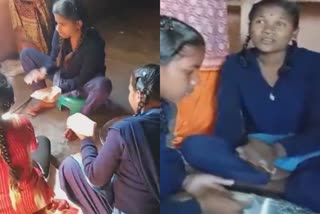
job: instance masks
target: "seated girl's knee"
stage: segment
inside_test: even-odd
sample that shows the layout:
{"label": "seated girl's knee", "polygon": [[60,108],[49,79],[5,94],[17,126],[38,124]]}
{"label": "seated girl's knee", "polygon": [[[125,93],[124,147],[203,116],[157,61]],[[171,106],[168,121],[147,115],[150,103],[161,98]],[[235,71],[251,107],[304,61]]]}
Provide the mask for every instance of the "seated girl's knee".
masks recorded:
{"label": "seated girl's knee", "polygon": [[188,156],[190,157],[197,156],[199,147],[200,144],[198,144],[204,141],[206,137],[201,135],[192,135],[194,136],[190,136],[184,139],[181,145],[180,149],[183,154]]}
{"label": "seated girl's knee", "polygon": [[204,135],[195,135],[187,137],[183,142],[183,145],[187,147],[191,147],[192,148],[200,144],[201,145],[210,145],[215,144],[221,146],[228,146],[228,144],[220,138],[214,136]]}
{"label": "seated girl's knee", "polygon": [[73,174],[71,172],[75,170],[78,166],[78,164],[75,159],[70,156],[65,159],[64,159],[59,168],[59,169],[64,176],[69,176]]}
{"label": "seated girl's knee", "polygon": [[27,58],[30,58],[30,55],[32,55],[32,53],[36,50],[32,48],[24,48],[20,53],[20,60],[23,60]]}
{"label": "seated girl's knee", "polygon": [[105,93],[105,92],[110,93],[112,90],[112,83],[110,79],[104,77],[100,77],[102,78],[97,79],[96,84],[95,83],[96,92],[100,92]]}
{"label": "seated girl's knee", "polygon": [[104,78],[101,83],[101,88],[107,89],[106,90],[110,93],[112,90],[112,83],[110,79],[108,78]]}
{"label": "seated girl's knee", "polygon": [[232,152],[232,147],[226,142],[222,139],[218,137],[214,136],[202,135],[196,135],[188,137],[183,141],[181,148],[182,153],[194,156],[195,155],[204,155],[204,153],[213,152],[220,152],[226,154],[228,154]]}
{"label": "seated girl's knee", "polygon": [[197,135],[193,135],[195,136],[190,136],[184,139],[182,143],[181,149],[183,150],[187,150],[192,149],[195,147],[197,141],[198,142],[200,138],[201,140],[201,137]]}

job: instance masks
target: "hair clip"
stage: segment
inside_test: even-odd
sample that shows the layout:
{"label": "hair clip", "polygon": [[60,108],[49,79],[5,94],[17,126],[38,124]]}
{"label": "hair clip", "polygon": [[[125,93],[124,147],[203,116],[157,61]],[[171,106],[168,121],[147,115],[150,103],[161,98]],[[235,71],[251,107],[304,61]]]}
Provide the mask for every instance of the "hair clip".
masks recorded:
{"label": "hair clip", "polygon": [[143,70],[142,75],[144,78],[147,74],[147,72],[145,71],[144,72]]}
{"label": "hair clip", "polygon": [[172,18],[170,17],[166,18],[163,18],[165,19],[161,20],[160,24],[160,28],[164,30],[174,30],[173,21],[172,23]]}

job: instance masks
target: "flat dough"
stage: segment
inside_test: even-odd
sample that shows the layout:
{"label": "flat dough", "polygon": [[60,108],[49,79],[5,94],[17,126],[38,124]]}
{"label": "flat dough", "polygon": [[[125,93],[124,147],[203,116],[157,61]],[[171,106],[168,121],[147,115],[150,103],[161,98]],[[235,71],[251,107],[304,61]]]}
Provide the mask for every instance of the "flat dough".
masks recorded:
{"label": "flat dough", "polygon": [[51,87],[50,87],[42,89],[36,91],[31,94],[31,97],[35,99],[40,100],[47,102],[56,102],[61,94],[61,89],[59,87],[55,86]]}
{"label": "flat dough", "polygon": [[94,136],[97,123],[94,121],[93,121],[86,116],[80,113],[76,113],[72,115],[67,119],[67,127],[71,129],[76,133],[80,134],[87,137],[91,137]]}

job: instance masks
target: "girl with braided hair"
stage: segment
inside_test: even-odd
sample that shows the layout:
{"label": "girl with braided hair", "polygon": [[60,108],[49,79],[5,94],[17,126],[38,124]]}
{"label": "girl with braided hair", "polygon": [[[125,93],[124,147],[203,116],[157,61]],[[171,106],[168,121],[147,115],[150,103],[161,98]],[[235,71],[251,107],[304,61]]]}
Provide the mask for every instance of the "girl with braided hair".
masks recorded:
{"label": "girl with braided hair", "polygon": [[[320,163],[320,146],[319,142],[320,136],[320,90],[319,86],[320,74],[318,70],[320,59],[320,54],[303,48],[298,48],[297,39],[299,27],[299,9],[298,4],[287,0],[263,0],[253,5],[249,15],[249,34],[243,48],[239,53],[229,56],[222,70],[222,74],[218,97],[218,111],[215,134],[229,142],[238,152],[242,159],[271,173],[271,179],[285,184],[281,190],[285,199],[311,209],[318,213],[320,209],[320,199],[314,196],[313,192],[320,191],[320,186],[318,182],[320,175],[318,168]],[[248,48],[250,40],[254,47]]]}
{"label": "girl with braided hair", "polygon": [[228,21],[227,6],[228,2],[225,0],[186,0],[182,1],[172,0],[160,0],[160,14],[175,17],[196,29],[203,37],[206,43],[206,47],[204,59],[199,69],[198,74],[199,82],[192,93],[182,99],[177,106],[178,111],[177,116],[173,142],[174,146],[179,147],[183,139],[189,135],[200,134],[211,134],[214,126],[216,111],[216,106],[215,99],[220,70],[223,62],[228,53],[228,47],[229,45],[227,29]]}
{"label": "girl with braided hair", "polygon": [[[299,28],[299,9],[296,3],[286,0],[263,0],[254,4],[249,16],[249,35],[243,48],[240,52],[228,57],[222,69],[217,101],[218,105],[217,119],[213,137],[195,136],[185,140],[181,148],[181,152],[189,164],[199,170],[214,174],[234,180],[236,185],[246,184],[265,189],[272,187],[271,191],[279,193],[284,199],[320,213],[320,198],[314,196],[314,192],[320,191],[319,179],[320,153],[320,83],[320,74],[318,70],[320,59],[320,54],[303,48],[299,48],[296,41]],[[204,155],[206,151],[214,152],[214,155]],[[249,49],[250,40],[254,47]],[[198,149],[197,153],[191,151]],[[197,145],[191,144],[196,141]]]}
{"label": "girl with braided hair", "polygon": [[[105,77],[105,43],[97,31],[97,30],[89,26],[85,8],[81,2],[83,0],[57,0],[53,6],[53,13],[57,24],[52,41],[52,48],[50,57],[32,48],[27,48],[21,51],[20,57],[23,67],[26,73],[25,82],[31,85],[33,90],[41,89],[46,87],[45,79],[47,77],[53,81],[53,85],[58,86],[62,91],[65,96],[73,96],[87,99],[80,113],[87,115],[106,103],[108,97],[112,89],[111,81]],[[27,112],[33,116],[45,109],[55,107],[55,100],[46,102],[44,101],[39,101],[33,107],[29,108]]]}
{"label": "girl with braided hair", "polygon": [[[187,95],[190,94],[198,82],[197,71],[201,65],[205,54],[205,43],[203,38],[199,32],[187,24],[175,18],[166,16],[160,16],[160,52],[161,74],[161,96],[162,100],[161,105],[161,130],[160,163],[161,213],[191,213],[195,214],[206,213],[237,213],[241,208],[240,204],[232,200],[225,192],[222,185],[229,186],[233,184],[233,180],[228,180],[217,176],[203,173],[191,173],[187,171],[180,151],[176,149],[173,142],[174,138],[175,122],[177,115],[176,105]],[[191,142],[195,147],[189,152],[191,157],[199,153],[204,157],[213,157],[211,148],[208,150],[198,151],[197,145],[201,147],[202,143],[198,141]],[[174,196],[183,189],[192,196],[187,200],[177,201]],[[182,142],[182,147],[186,142]]]}
{"label": "girl with braided hair", "polygon": [[14,102],[14,92],[12,87],[9,83],[4,75],[0,73],[0,113],[1,117],[0,122],[0,197],[0,214],[34,214],[32,213],[46,214],[53,213],[53,209],[59,204],[60,208],[66,208],[57,200],[53,200],[54,194],[52,190],[46,182],[44,177],[48,177],[48,172],[50,161],[50,141],[45,137],[40,137],[36,138],[33,127],[29,120],[25,117],[17,115],[3,117],[4,114],[7,113]]}
{"label": "girl with braided hair", "polygon": [[[99,152],[95,146],[93,139],[77,134],[81,141],[81,155],[72,156],[64,160],[60,168],[60,180],[61,186],[72,201],[80,206],[84,213],[128,213],[132,214],[151,213],[156,214],[160,212],[159,166],[160,128],[160,66],[155,64],[148,64],[133,71],[130,81],[129,88],[129,102],[135,113],[134,115],[123,120],[115,124],[110,128],[104,144]],[[114,200],[111,198],[110,186],[113,186]]]}

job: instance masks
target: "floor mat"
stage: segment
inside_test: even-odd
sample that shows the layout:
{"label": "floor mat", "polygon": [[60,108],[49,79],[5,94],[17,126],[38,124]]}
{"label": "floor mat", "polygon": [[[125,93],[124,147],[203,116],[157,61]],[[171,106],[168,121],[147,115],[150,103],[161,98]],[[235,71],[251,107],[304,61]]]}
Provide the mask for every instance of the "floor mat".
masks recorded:
{"label": "floor mat", "polygon": [[24,73],[23,67],[22,66],[20,60],[5,60],[5,61],[1,63],[1,73],[8,77],[13,77]]}

